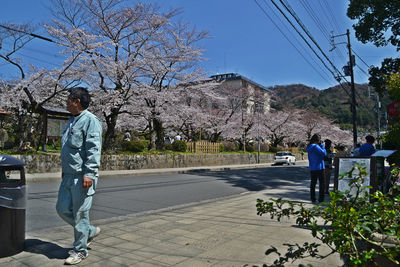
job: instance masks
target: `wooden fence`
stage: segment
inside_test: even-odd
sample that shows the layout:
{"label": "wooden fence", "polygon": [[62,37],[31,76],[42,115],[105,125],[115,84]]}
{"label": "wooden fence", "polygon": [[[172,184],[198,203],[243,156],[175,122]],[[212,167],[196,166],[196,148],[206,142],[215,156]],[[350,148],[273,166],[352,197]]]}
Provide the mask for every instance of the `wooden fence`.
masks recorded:
{"label": "wooden fence", "polygon": [[196,153],[220,153],[220,143],[215,143],[204,141],[199,141],[195,142],[188,142],[187,145],[187,149],[189,152]]}

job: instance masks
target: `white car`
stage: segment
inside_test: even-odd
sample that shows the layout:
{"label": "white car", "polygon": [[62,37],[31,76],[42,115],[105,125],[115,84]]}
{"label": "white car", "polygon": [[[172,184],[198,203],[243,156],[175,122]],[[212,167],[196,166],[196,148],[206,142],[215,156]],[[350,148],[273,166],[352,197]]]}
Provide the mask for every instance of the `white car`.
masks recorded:
{"label": "white car", "polygon": [[286,164],[290,165],[290,164],[294,165],[296,164],[296,160],[295,156],[290,153],[292,152],[286,151],[280,151],[276,153],[275,157],[274,164],[278,165],[279,164]]}

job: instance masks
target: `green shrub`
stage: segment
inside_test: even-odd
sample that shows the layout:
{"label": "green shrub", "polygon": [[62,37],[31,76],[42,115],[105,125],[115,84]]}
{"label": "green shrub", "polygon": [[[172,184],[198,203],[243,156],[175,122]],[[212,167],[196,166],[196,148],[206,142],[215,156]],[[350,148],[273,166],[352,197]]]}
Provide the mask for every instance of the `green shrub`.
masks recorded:
{"label": "green shrub", "polygon": [[249,145],[246,146],[246,151],[249,152],[254,152],[255,150],[254,145],[249,144]]}
{"label": "green shrub", "polygon": [[275,153],[279,151],[280,150],[276,147],[271,146],[269,149],[269,152]]}
{"label": "green shrub", "polygon": [[173,148],[172,144],[164,144],[163,149],[164,150],[171,150],[172,152]]}
{"label": "green shrub", "polygon": [[141,140],[143,141],[123,141],[121,144],[121,149],[125,151],[137,152],[141,152],[145,150],[147,143],[146,145],[146,140]]}
{"label": "green shrub", "polygon": [[[269,145],[265,143],[262,143],[261,141],[260,146],[260,152],[268,152],[269,150]],[[253,144],[254,151],[258,151],[258,142],[257,142]]]}
{"label": "green shrub", "polygon": [[182,152],[186,152],[187,148],[187,145],[185,141],[183,140],[175,140],[172,144],[173,151]]}
{"label": "green shrub", "polygon": [[[330,201],[311,207],[303,203],[271,198],[267,201],[257,199],[257,214],[261,216],[267,214],[273,219],[280,221],[284,218],[291,218],[301,228],[310,229],[310,233],[318,242],[306,242],[302,244],[284,244],[287,248],[286,253],[279,251],[276,247],[272,247],[266,251],[265,255],[276,254],[277,258],[272,266],[284,266],[288,263],[293,264],[294,260],[312,257],[318,259],[322,259],[331,254],[339,253],[345,261],[345,266],[398,266],[399,260],[400,242],[399,238],[400,220],[400,196],[396,194],[390,195],[377,191],[372,194],[367,194],[368,186],[364,186],[365,178],[368,174],[365,166],[356,164],[350,171],[342,175],[339,179],[347,179],[350,189],[343,192],[339,191],[330,192]],[[397,180],[399,173],[399,168],[395,168],[391,172]],[[373,261],[383,259],[389,263],[380,265]],[[318,250],[322,243],[328,245],[322,250]],[[398,186],[394,184],[392,192],[397,192]]]}
{"label": "green shrub", "polygon": [[219,145],[219,150],[220,152],[224,152],[224,146],[221,142]]}
{"label": "green shrub", "polygon": [[389,164],[397,163],[400,162],[400,151],[399,153],[400,145],[400,122],[396,121],[392,121],[390,125],[389,126],[387,134],[384,135],[382,139],[383,139],[383,149],[394,150],[398,150],[388,158]]}
{"label": "green shrub", "polygon": [[240,150],[239,149],[238,145],[234,142],[230,141],[223,141],[222,143],[223,147],[222,151],[229,152],[236,151]]}

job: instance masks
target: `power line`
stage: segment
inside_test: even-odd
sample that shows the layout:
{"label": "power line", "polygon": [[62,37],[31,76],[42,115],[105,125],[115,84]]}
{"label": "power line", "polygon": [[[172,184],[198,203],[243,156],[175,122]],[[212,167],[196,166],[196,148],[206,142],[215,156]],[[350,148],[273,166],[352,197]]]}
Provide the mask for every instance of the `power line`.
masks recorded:
{"label": "power line", "polygon": [[[299,51],[298,51],[303,57],[306,61],[323,79],[329,83],[329,81],[324,78],[315,68],[314,66],[318,66],[321,71],[328,77],[330,77],[329,76],[323,68],[321,68],[317,61],[312,56],[307,50],[304,46],[292,32],[288,27],[276,13],[274,9],[268,5],[266,1],[264,0],[264,3],[275,16],[286,29],[286,31],[292,35],[292,39],[297,41],[298,46],[300,46],[306,54],[307,54],[308,58],[304,58],[304,55]],[[311,59],[314,63],[315,64],[310,64],[308,60],[309,59]],[[297,50],[297,46],[295,46],[293,45],[296,50]],[[280,30],[279,26],[278,29]]]}
{"label": "power line", "polygon": [[[336,77],[335,73],[330,69],[310,44],[305,38],[299,31],[282,10],[274,1],[275,0],[271,0],[271,1],[274,5],[276,7],[289,23],[295,30],[306,43],[313,52],[323,64],[328,71],[336,78],[337,78],[340,83],[339,77],[340,78],[341,77],[345,79],[346,80],[339,70],[336,67],[326,55],[305,27],[297,17],[291,12],[291,8],[288,7],[280,0],[281,3],[289,12],[296,20],[303,30],[307,35],[310,38],[333,68],[340,76]],[[350,95],[348,91],[344,89],[344,86],[343,88],[350,98]]]}
{"label": "power line", "polygon": [[324,36],[329,42],[329,31],[326,29],[324,24],[320,21],[319,16],[316,15],[313,10],[309,3],[304,0],[300,0],[300,3],[311,18]]}
{"label": "power line", "polygon": [[[74,47],[67,44],[64,44],[53,40],[49,38],[32,33],[31,33],[21,30],[13,28],[0,24],[0,28],[2,28],[12,31],[23,33],[40,39],[66,47],[72,48]],[[85,50],[82,52],[84,52],[91,55],[95,55],[97,56],[104,57],[104,56],[98,53]]]}
{"label": "power line", "polygon": [[332,10],[329,5],[326,1],[318,0],[319,5],[320,5],[322,10],[326,15],[327,20],[330,25],[331,25],[332,29],[336,28],[336,31],[340,32],[340,27],[339,27]]}
{"label": "power line", "polygon": [[32,33],[27,32],[22,30],[17,29],[8,27],[9,26],[1,25],[0,23],[0,27],[8,30],[11,31],[19,32],[25,34],[29,35],[33,37],[41,39],[49,42],[56,43],[56,42],[51,39]]}
{"label": "power line", "polygon": [[[59,55],[54,53],[50,53],[45,51],[33,48],[30,48],[26,46],[24,46],[23,49],[29,51],[41,54],[49,57],[60,58],[65,58]],[[6,42],[2,42],[7,46],[12,46],[12,45]],[[2,47],[5,48],[5,46]]]}
{"label": "power line", "polygon": [[56,64],[53,62],[48,61],[41,59],[31,56],[24,54],[20,52],[17,52],[17,54],[18,54],[25,57],[30,58],[37,61],[52,65],[58,67],[59,65],[60,64]]}
{"label": "power line", "polygon": [[[336,71],[340,74],[343,79],[347,82],[347,80],[336,67],[330,60],[323,51],[315,40],[311,35],[309,31],[307,30],[305,26],[298,17],[295,12],[290,6],[287,2],[287,6],[283,1],[285,0],[279,0],[281,3],[285,8],[292,16],[315,45],[316,45],[319,50],[324,56],[326,59]],[[297,29],[288,18],[284,13],[273,0],[270,0],[281,13],[303,39],[309,46],[318,57],[319,58],[320,58],[314,51],[304,37]],[[350,94],[343,86],[340,82],[340,80],[338,80],[339,83],[348,96],[351,97]],[[334,75],[333,71],[331,73]],[[358,93],[356,94],[360,97]],[[324,66],[326,66],[325,63]]]}
{"label": "power line", "polygon": [[369,75],[365,70],[360,67],[361,66],[356,65],[358,69],[368,77],[369,77]]}
{"label": "power line", "polygon": [[[329,43],[331,42],[330,35],[329,31],[327,29],[320,19],[321,15],[316,15],[312,6],[305,0],[300,0],[300,3],[309,16],[314,22],[317,27],[323,35],[328,42]],[[337,58],[341,60],[341,61],[345,61],[345,57],[343,53],[342,49],[339,48],[334,50],[337,56]],[[330,12],[333,17],[332,11],[330,11]]]}
{"label": "power line", "polygon": [[352,52],[366,65],[368,68],[372,67],[366,63],[352,48]]}
{"label": "power line", "polygon": [[329,83],[329,82],[326,78],[321,75],[319,71],[315,69],[314,65],[311,64],[308,60],[286,35],[275,22],[269,15],[265,10],[258,2],[257,0],[254,0],[257,5],[265,15],[274,25],[280,32],[285,38],[295,49],[303,58],[320,76],[322,78]]}

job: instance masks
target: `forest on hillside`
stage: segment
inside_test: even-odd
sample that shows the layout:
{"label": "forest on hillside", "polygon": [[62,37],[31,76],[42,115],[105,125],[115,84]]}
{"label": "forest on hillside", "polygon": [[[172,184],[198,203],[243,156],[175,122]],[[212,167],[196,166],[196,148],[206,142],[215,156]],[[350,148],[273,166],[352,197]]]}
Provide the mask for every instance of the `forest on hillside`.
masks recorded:
{"label": "forest on hillside", "polygon": [[[343,129],[352,129],[351,96],[350,86],[346,84],[334,86],[324,90],[320,90],[300,84],[295,85],[275,86],[270,88],[274,93],[274,100],[271,107],[280,110],[287,108],[293,108],[311,110],[331,119],[338,124]],[[377,95],[375,91],[366,84],[355,84],[357,108],[356,106],[357,122],[359,130],[367,132],[372,132],[377,130]],[[381,101],[380,115],[381,123],[381,129],[384,129],[386,124],[385,115],[387,106],[391,101],[386,95]]]}

